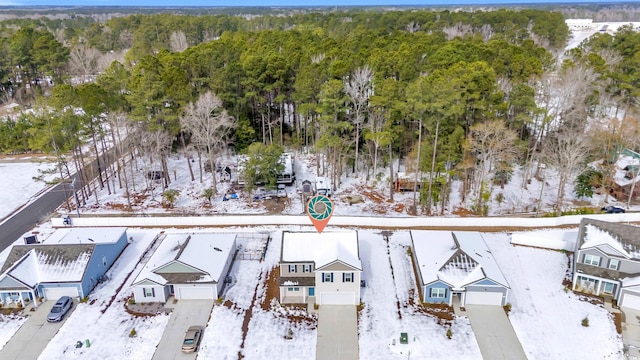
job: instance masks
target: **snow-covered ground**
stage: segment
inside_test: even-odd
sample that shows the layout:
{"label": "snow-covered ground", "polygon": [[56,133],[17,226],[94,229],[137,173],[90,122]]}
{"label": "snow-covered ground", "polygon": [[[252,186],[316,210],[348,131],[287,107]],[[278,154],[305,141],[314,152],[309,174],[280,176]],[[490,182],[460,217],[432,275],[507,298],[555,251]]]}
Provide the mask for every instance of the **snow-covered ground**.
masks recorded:
{"label": "snow-covered ground", "polygon": [[[43,181],[34,181],[33,178],[41,175],[40,170],[47,170],[52,168],[53,164],[42,159],[38,161],[32,161],[28,158],[22,158],[18,163],[9,158],[0,163],[0,184],[3,184],[0,194],[0,221],[21,206],[29,201],[32,197],[36,195],[47,186]],[[47,176],[46,179],[51,179],[51,176]]]}
{"label": "snow-covered ground", "polygon": [[[513,305],[509,317],[529,359],[622,359],[622,342],[607,311],[563,289],[562,281],[567,270],[568,257],[562,252],[511,245],[508,233],[490,233],[483,236],[511,286],[509,302]],[[455,318],[451,323],[452,339],[446,337],[447,326],[439,324],[436,318],[419,311],[415,304],[418,300],[417,289],[407,249],[410,243],[409,231],[395,231],[386,242],[378,230],[359,229],[360,251],[367,285],[362,294],[363,309],[359,313],[359,358],[369,360],[442,358],[447,359],[481,359],[481,354],[467,318]],[[214,306],[198,357],[202,359],[237,359],[241,353],[245,359],[306,359],[315,357],[316,337],[316,318],[307,314],[285,309],[267,299],[268,275],[278,262],[282,227],[255,227],[223,231],[269,231],[273,238],[263,262],[247,260],[237,261],[232,269],[233,284],[225,290],[224,302]],[[40,359],[151,359],[170,316],[135,317],[124,311],[124,301],[132,292],[131,283],[140,268],[138,263],[140,255],[160,229],[128,229],[134,240],[108,273],[110,279],[92,292],[87,303],[79,304],[41,355]],[[194,169],[196,180],[192,182],[184,159],[176,154],[168,161],[172,182],[169,188],[179,190],[180,194],[174,208],[169,211],[161,206],[161,186],[157,182],[133,204],[132,212],[142,214],[168,212],[183,214],[266,214],[272,210],[238,191],[239,199],[222,201],[223,195],[234,191],[230,183],[219,184],[218,191],[211,204],[201,196],[204,189],[211,186],[211,174],[204,174],[204,181],[200,184],[197,165]],[[395,193],[393,201],[389,201],[388,171],[380,171],[382,177],[372,176],[368,183],[354,176],[343,177],[333,197],[336,215],[382,216],[408,216],[407,210],[413,203],[413,193]],[[516,168],[512,180],[503,188],[494,187],[489,208],[489,215],[552,210],[557,192],[557,175],[549,168],[542,180],[532,179],[526,190],[521,188],[522,171]],[[0,183],[16,185],[0,188],[0,220],[39,192],[45,184],[31,181],[41,165],[36,163],[0,163]],[[297,184],[287,187],[289,196],[280,213],[299,214],[303,212],[302,200],[297,192],[303,179],[313,180],[317,174],[313,154],[298,156],[296,163]],[[113,181],[111,189],[100,190],[97,202],[93,196],[81,210],[83,214],[120,213],[126,204],[123,190]],[[24,322],[25,318],[0,315],[0,349]],[[457,210],[470,208],[458,191],[460,184],[455,182],[448,208],[436,210],[446,216],[455,216]],[[592,199],[575,199],[570,184],[564,191],[568,202],[577,206],[602,206],[605,200],[597,196]],[[574,47],[594,32],[574,32],[568,48]],[[47,223],[35,229],[42,240],[54,231]],[[146,189],[143,171],[136,174],[136,191]],[[397,340],[401,332],[409,333],[409,344],[401,346]],[[91,340],[91,348],[74,348],[76,340]],[[0,254],[0,265],[5,262],[8,249]],[[590,327],[582,327],[581,322],[587,316]],[[128,336],[134,327],[138,335],[134,339]],[[193,229],[161,229],[167,231],[193,231]],[[361,196],[362,202],[353,202],[354,195]],[[225,165],[234,166],[233,160],[229,159]],[[294,339],[285,339],[290,330]]]}

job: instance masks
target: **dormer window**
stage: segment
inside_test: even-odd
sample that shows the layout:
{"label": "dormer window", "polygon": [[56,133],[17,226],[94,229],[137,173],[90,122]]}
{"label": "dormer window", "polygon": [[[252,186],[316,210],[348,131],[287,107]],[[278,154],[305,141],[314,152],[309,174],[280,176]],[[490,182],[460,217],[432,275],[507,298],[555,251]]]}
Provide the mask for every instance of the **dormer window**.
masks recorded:
{"label": "dormer window", "polygon": [[609,267],[608,268],[612,270],[617,270],[619,269],[620,261],[617,259],[610,259],[609,263]]}
{"label": "dormer window", "polygon": [[585,264],[587,264],[595,266],[599,266],[600,264],[600,257],[598,256],[593,255],[589,254],[585,254],[584,261]]}
{"label": "dormer window", "polygon": [[296,273],[297,271],[297,265],[289,265],[289,273]]}
{"label": "dormer window", "polygon": [[312,265],[310,264],[304,264],[302,265],[303,267],[303,273],[308,273],[312,272]]}

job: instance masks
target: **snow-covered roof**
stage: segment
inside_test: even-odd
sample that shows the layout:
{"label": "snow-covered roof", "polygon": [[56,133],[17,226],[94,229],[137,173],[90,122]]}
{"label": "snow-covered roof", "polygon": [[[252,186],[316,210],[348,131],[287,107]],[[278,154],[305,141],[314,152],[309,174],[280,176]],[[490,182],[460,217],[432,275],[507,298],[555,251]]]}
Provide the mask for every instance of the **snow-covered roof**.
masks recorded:
{"label": "snow-covered roof", "polygon": [[170,281],[155,271],[170,263],[177,261],[207,274],[197,281],[199,282],[218,282],[223,275],[224,266],[230,252],[235,250],[235,243],[236,235],[232,234],[200,233],[184,234],[167,234],[158,246],[132,284],[135,284],[147,279],[162,285]]}
{"label": "snow-covered roof", "polygon": [[104,243],[116,243],[126,231],[127,227],[111,227],[89,228],[81,228],[67,228],[59,229],[42,242],[45,244],[81,244]]}
{"label": "snow-covered roof", "polygon": [[630,277],[622,279],[621,280],[623,289],[624,288],[631,287],[640,285],[640,276],[635,276],[637,277]]}
{"label": "snow-covered roof", "polygon": [[598,247],[602,247],[602,245],[606,245],[612,248],[618,252],[625,257],[630,258],[631,256],[623,247],[619,240],[614,237],[608,232],[601,229],[593,225],[590,224],[585,226],[585,237],[584,242],[581,246],[581,249],[585,249]]}
{"label": "snow-covered roof", "polygon": [[[613,176],[616,184],[620,186],[625,186],[634,182],[640,181],[640,173],[637,173],[637,169],[640,164],[640,154],[637,153],[629,149],[623,149],[620,153],[616,161],[615,166],[615,172]],[[627,175],[628,173],[632,175],[637,175],[633,178],[628,178]]]}
{"label": "snow-covered roof", "polygon": [[324,231],[322,233],[312,232],[296,232],[284,231],[282,241],[282,249],[281,262],[301,262],[314,261],[316,269],[322,267],[336,261],[340,261],[357,269],[362,270],[362,265],[359,255],[357,230],[351,231],[342,231],[338,232]]}
{"label": "snow-covered roof", "polygon": [[617,255],[636,260],[640,260],[640,227],[627,224],[607,222],[584,217],[581,221],[579,236],[579,250],[583,250],[591,248],[597,248],[601,251],[611,255]]}
{"label": "snow-covered roof", "polygon": [[461,289],[465,286],[485,278],[489,279],[504,286],[510,287],[480,233],[474,232],[428,231],[411,231],[413,246],[423,284],[428,284],[438,280],[445,282],[455,289]]}
{"label": "snow-covered roof", "polygon": [[1,277],[10,276],[32,287],[40,283],[73,282],[81,282],[95,248],[95,244],[79,244],[77,245],[23,245],[15,246],[12,250],[15,256],[21,253],[22,255],[18,261],[12,263],[11,267],[7,268]]}

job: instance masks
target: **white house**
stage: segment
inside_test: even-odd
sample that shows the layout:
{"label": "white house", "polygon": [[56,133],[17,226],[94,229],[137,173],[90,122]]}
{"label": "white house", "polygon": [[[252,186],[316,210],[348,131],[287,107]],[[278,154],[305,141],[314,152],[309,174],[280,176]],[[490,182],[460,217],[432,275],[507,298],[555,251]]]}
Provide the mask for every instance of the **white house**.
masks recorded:
{"label": "white house", "polygon": [[360,301],[360,290],[362,265],[359,254],[358,231],[322,232],[299,232],[283,231],[280,265],[280,277],[279,282],[281,303],[306,303],[322,305],[358,305]]}
{"label": "white house", "polygon": [[236,234],[201,233],[183,234],[167,234],[160,242],[144,267],[137,276],[133,283],[135,301],[143,303],[148,302],[166,302],[169,297],[174,295],[176,299],[217,299],[222,293],[227,275],[231,267],[236,251]]}

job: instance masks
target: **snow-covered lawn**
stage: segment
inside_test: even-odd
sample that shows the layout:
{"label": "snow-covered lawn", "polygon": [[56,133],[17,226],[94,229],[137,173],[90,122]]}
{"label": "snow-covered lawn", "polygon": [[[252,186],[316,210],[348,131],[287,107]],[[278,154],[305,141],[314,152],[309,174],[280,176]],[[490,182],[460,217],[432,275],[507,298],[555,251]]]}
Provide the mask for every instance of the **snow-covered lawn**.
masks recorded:
{"label": "snow-covered lawn", "polygon": [[[604,307],[581,300],[572,291],[565,291],[562,282],[567,271],[569,258],[564,252],[511,245],[508,235],[501,233],[483,234],[490,249],[511,287],[510,300],[512,307],[509,317],[519,339],[529,359],[533,360],[538,359],[622,359],[622,338],[616,332],[612,316]],[[589,327],[583,327],[581,323],[586,316],[589,321]]]}

